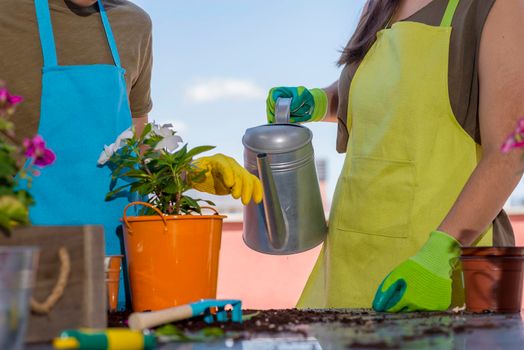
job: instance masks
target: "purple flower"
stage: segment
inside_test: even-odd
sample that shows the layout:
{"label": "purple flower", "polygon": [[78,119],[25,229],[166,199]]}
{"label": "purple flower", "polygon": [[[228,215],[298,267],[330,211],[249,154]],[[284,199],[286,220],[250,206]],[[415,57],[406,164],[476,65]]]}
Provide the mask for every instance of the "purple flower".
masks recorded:
{"label": "purple flower", "polygon": [[16,106],[23,101],[23,98],[20,96],[11,95],[7,89],[0,84],[0,114],[12,114],[14,111]]}
{"label": "purple flower", "polygon": [[45,142],[41,136],[37,135],[31,139],[26,138],[23,142],[24,150],[24,155],[29,158],[33,158],[34,164],[42,167],[50,165],[55,161],[56,157],[54,153],[50,149],[46,148]]}

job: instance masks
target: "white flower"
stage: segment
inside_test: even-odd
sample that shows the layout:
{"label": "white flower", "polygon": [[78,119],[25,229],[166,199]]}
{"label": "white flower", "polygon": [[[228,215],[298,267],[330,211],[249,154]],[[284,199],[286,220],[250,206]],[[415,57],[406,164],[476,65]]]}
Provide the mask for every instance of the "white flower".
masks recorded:
{"label": "white flower", "polygon": [[152,125],[152,132],[157,135],[166,138],[164,137],[169,137],[174,135],[176,133],[172,130],[173,126],[172,124],[165,124],[161,125],[154,123]]}
{"label": "white flower", "polygon": [[111,144],[110,146],[104,145],[104,152],[103,150],[99,157],[98,162],[99,165],[104,165],[111,157],[115,152],[116,150],[115,144]]}
{"label": "white flower", "polygon": [[169,152],[172,152],[178,148],[179,144],[183,142],[182,138],[179,136],[175,135],[172,135],[165,137],[160,141],[157,144],[154,149],[157,150],[162,150],[164,149]]}
{"label": "white flower", "polygon": [[118,136],[115,142],[118,148],[116,149],[119,149],[123,147],[126,144],[127,140],[131,139],[133,136],[133,132],[131,127],[127,129]]}
{"label": "white flower", "polygon": [[110,159],[112,155],[125,145],[127,140],[133,138],[133,132],[131,127],[120,134],[117,138],[115,142],[108,146],[104,144],[104,151],[100,155],[98,161],[98,165],[103,165]]}

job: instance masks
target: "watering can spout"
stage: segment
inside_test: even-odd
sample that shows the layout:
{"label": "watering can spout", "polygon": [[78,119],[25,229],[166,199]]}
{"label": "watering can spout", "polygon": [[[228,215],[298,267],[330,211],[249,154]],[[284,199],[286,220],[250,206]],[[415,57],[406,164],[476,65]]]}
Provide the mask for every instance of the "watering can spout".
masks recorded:
{"label": "watering can spout", "polygon": [[263,188],[263,205],[265,221],[269,241],[272,247],[277,250],[283,248],[287,241],[287,230],[283,212],[270,165],[269,166],[268,157],[266,153],[257,154],[257,166],[259,175]]}

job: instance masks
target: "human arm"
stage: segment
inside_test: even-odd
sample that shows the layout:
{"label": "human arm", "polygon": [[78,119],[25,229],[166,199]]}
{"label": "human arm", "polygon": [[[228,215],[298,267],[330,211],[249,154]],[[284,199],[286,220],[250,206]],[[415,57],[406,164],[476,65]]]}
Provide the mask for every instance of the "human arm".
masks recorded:
{"label": "human arm", "polygon": [[148,115],[145,115],[133,118],[132,119],[132,123],[136,133],[136,135],[141,135],[143,130],[146,123],[148,123]]}
{"label": "human arm", "polygon": [[130,82],[131,86],[129,94],[129,100],[132,117],[132,123],[138,135],[142,133],[144,125],[148,123],[148,113],[152,110],[151,85],[153,59],[152,48],[152,26],[151,21],[148,15],[144,13],[140,18],[141,20],[140,24],[144,29],[141,31],[139,56],[138,60],[139,66],[136,76],[132,76]]}
{"label": "human arm", "polygon": [[482,144],[482,158],[451,210],[441,224],[439,229],[453,236],[463,245],[471,245],[490,224],[502,208],[505,202],[518,183],[522,175],[522,155],[518,152],[501,153],[500,148],[504,141],[515,127],[519,118],[524,116],[524,48],[519,33],[519,28],[524,19],[524,0],[497,1],[492,9],[485,25],[480,45],[479,73],[480,85],[479,121]]}
{"label": "human arm", "polygon": [[323,88],[324,92],[326,93],[328,101],[327,106],[327,111],[323,121],[328,122],[337,122],[338,100],[339,102],[338,91],[338,80],[333,83],[327,87]]}

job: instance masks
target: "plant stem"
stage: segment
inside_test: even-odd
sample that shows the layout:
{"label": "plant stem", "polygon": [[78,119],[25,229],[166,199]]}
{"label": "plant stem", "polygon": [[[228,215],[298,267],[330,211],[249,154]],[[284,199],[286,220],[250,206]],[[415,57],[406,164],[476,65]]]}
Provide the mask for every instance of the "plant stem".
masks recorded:
{"label": "plant stem", "polygon": [[181,192],[177,192],[175,196],[175,214],[178,215],[180,214],[180,208],[181,204],[180,203],[182,195],[182,193]]}

